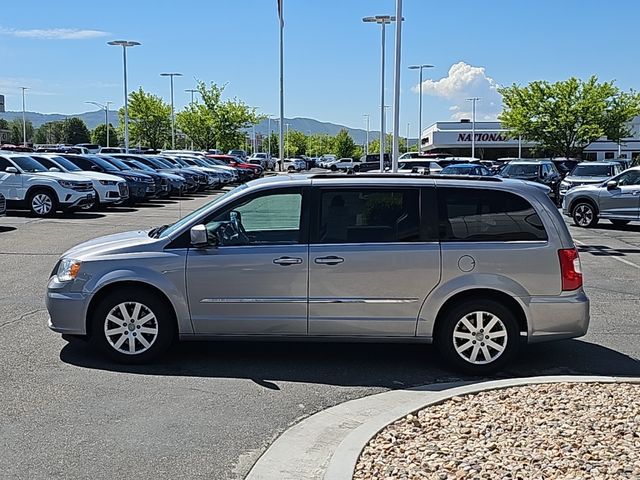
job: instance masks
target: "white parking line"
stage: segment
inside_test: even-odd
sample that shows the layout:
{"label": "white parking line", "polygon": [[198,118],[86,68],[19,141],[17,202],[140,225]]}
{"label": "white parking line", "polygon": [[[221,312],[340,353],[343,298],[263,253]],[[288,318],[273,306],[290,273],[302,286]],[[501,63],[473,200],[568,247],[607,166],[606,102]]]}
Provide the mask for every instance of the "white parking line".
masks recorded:
{"label": "white parking line", "polygon": [[[640,269],[640,265],[638,265],[632,262],[622,258],[614,256],[609,256],[609,258],[611,258],[620,262],[628,265],[633,267],[637,269]],[[574,243],[584,246],[588,246],[589,245],[585,243],[578,240],[574,239]]]}

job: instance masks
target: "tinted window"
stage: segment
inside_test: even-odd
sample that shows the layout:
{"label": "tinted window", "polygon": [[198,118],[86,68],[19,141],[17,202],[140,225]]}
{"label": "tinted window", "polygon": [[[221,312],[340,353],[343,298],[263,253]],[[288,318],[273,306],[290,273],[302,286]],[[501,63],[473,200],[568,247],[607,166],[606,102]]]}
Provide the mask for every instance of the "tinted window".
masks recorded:
{"label": "tinted window", "polygon": [[92,170],[92,168],[94,164],[87,160],[81,157],[75,157],[71,158],[65,157],[66,158],[71,162],[76,165],[83,170],[88,171]]}
{"label": "tinted window", "polygon": [[640,185],[640,170],[631,170],[626,172],[617,178],[618,186]]}
{"label": "tinted window", "polygon": [[462,242],[485,241],[527,241],[546,240],[547,236],[540,218],[531,205],[520,196],[506,192],[484,189],[438,188],[440,219],[440,236],[442,241],[458,241]]}
{"label": "tinted window", "polygon": [[14,165],[12,164],[6,159],[2,157],[0,157],[0,171],[5,171],[7,167],[14,167]]}
{"label": "tinted window", "polygon": [[40,172],[46,172],[48,169],[34,159],[29,157],[13,157],[13,161],[25,172],[33,173]]}
{"label": "tinted window", "polygon": [[[270,193],[257,196],[235,205],[218,214],[210,221],[205,224],[210,236],[215,235],[223,246],[228,245],[289,244],[300,243],[300,230],[302,206],[302,192],[293,190],[289,192]],[[234,221],[239,225],[239,230],[233,225]],[[216,234],[221,228],[224,234]]]}
{"label": "tinted window", "polygon": [[319,243],[367,243],[390,242],[412,242],[420,240],[419,223],[419,191],[415,189],[362,189],[323,190],[320,194],[320,210],[318,230]]}
{"label": "tinted window", "polygon": [[538,173],[538,165],[532,164],[507,164],[502,171],[502,173],[505,177],[514,176],[536,176]]}

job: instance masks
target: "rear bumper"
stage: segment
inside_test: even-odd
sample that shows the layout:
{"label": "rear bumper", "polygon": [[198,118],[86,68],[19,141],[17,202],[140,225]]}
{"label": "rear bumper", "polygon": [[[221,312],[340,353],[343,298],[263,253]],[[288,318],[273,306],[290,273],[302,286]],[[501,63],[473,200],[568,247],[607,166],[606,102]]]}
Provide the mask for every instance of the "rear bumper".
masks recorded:
{"label": "rear bumper", "polygon": [[528,343],[535,343],[553,340],[580,337],[587,333],[590,317],[590,301],[583,290],[579,290],[567,295],[548,297],[531,297],[528,306],[528,320],[529,326]]}

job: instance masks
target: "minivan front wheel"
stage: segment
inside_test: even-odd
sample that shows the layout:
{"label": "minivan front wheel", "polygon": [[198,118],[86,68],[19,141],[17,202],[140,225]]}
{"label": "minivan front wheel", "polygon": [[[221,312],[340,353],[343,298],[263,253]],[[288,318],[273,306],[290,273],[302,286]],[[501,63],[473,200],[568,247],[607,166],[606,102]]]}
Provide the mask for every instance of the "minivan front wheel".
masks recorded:
{"label": "minivan front wheel", "polygon": [[117,290],[104,298],[95,309],[92,321],[92,330],[91,341],[110,358],[121,363],[135,364],[148,362],[168,349],[172,342],[175,334],[173,320],[166,305],[154,295],[149,292],[141,291],[129,293],[123,290]]}
{"label": "minivan front wheel", "polygon": [[518,324],[515,317],[511,311],[499,303],[491,300],[478,300],[467,301],[449,311],[443,319],[435,339],[436,345],[445,358],[457,369],[466,373],[478,375],[491,373],[503,367],[517,352],[519,344]]}
{"label": "minivan front wheel", "polygon": [[595,226],[598,222],[598,218],[597,214],[593,205],[587,202],[580,202],[574,206],[572,213],[572,217],[576,225],[583,228],[587,228]]}

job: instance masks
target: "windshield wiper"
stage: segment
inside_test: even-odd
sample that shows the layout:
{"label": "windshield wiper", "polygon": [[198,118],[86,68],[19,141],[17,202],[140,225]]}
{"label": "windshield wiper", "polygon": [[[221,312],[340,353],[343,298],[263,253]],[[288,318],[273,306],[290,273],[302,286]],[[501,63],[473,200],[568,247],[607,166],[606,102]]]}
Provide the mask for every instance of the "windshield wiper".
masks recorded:
{"label": "windshield wiper", "polygon": [[171,225],[167,224],[164,224],[166,225],[158,226],[153,228],[148,232],[148,236],[152,238],[159,238],[159,235],[164,231]]}

